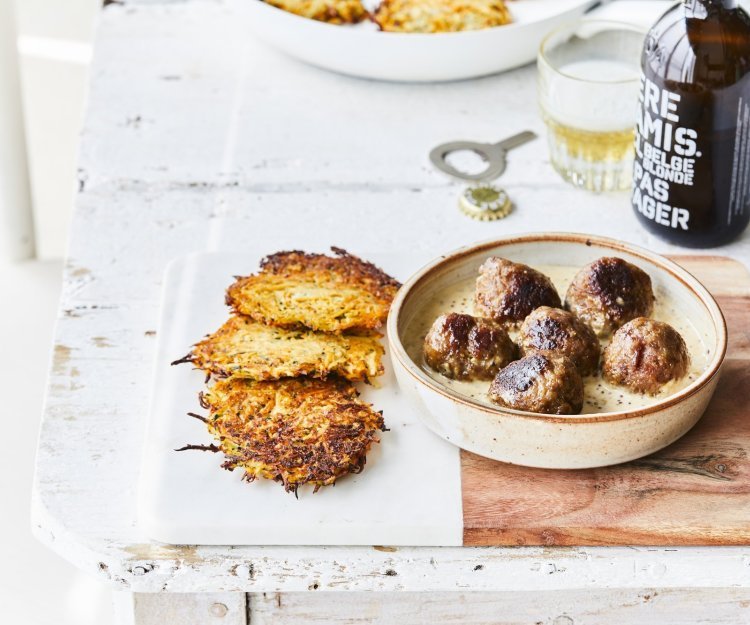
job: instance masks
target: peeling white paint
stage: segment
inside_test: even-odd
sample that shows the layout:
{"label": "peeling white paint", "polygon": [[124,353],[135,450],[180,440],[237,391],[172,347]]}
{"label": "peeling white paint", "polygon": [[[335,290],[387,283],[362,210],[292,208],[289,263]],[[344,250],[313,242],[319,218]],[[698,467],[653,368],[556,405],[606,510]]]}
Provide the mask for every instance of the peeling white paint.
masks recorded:
{"label": "peeling white paint", "polygon": [[[36,535],[65,558],[118,587],[140,592],[364,590],[394,591],[523,590],[750,587],[750,548],[407,548],[177,547],[148,544],[135,527],[135,489],[146,416],[162,275],[171,258],[210,247],[241,252],[248,240],[263,241],[272,249],[298,248],[319,249],[334,243],[366,256],[369,250],[410,250],[416,265],[442,252],[476,240],[528,230],[576,230],[613,235],[658,251],[675,251],[639,229],[625,195],[591,195],[563,184],[549,167],[543,138],[512,153],[502,182],[517,206],[510,218],[489,224],[470,221],[458,212],[455,201],[460,188],[429,168],[426,153],[437,142],[463,137],[491,141],[525,128],[544,133],[536,110],[533,68],[466,83],[408,86],[348,79],[301,65],[247,39],[242,25],[221,2],[110,5],[103,13],[94,51],[91,91],[80,158],[82,184],[71,233],[70,254],[56,335],[57,353],[51,371],[38,455],[32,520]],[[750,259],[750,240],[747,236],[720,251],[747,263]],[[227,157],[226,142],[232,109],[235,147]],[[101,337],[109,347],[98,347],[93,337]]]}

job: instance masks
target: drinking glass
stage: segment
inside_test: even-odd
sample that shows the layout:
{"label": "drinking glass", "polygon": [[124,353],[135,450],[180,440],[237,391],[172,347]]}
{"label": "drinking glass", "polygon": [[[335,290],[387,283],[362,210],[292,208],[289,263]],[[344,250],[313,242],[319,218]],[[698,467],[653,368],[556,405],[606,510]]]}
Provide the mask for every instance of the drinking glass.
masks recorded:
{"label": "drinking glass", "polygon": [[551,164],[564,179],[579,187],[597,192],[630,189],[634,151],[634,138],[640,77],[640,58],[646,32],[639,27],[625,23],[597,20],[585,20],[553,30],[542,42],[538,56],[538,87],[541,112],[547,128]]}

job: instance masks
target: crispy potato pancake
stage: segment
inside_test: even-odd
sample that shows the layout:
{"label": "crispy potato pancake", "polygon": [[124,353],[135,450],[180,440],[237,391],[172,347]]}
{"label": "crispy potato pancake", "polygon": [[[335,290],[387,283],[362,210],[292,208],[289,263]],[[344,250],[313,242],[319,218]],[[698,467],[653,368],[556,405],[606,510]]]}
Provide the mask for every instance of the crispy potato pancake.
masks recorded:
{"label": "crispy potato pancake", "polygon": [[382,415],[360,400],[352,383],[336,378],[322,380],[299,378],[261,382],[229,378],[216,382],[201,398],[201,405],[211,411],[206,425],[217,440],[219,449],[227,457],[222,467],[229,470],[240,468],[245,471],[243,479],[251,482],[260,477],[281,482],[287,492],[295,492],[304,484],[313,484],[316,492],[321,486],[333,484],[339,478],[349,473],[359,473],[364,467],[367,453],[373,442],[379,442],[376,432],[385,429]]}
{"label": "crispy potato pancake", "polygon": [[367,330],[379,328],[387,317],[390,306],[400,284],[374,265],[348,253],[340,248],[331,248],[336,257],[293,251],[274,254],[262,260],[260,273],[238,279],[227,290],[227,303],[237,312],[265,324],[284,327],[305,327],[319,331],[339,333],[348,330]]}
{"label": "crispy potato pancake", "polygon": [[434,33],[475,30],[504,25],[512,21],[510,14],[504,0],[383,0],[373,15],[374,21],[385,31],[424,33]]}
{"label": "crispy potato pancake", "polygon": [[367,12],[360,0],[265,0],[268,4],[303,17],[320,21],[336,24],[344,24],[357,23],[366,18]]}
{"label": "crispy potato pancake", "polygon": [[366,335],[342,335],[267,326],[242,316],[232,316],[215,333],[198,343],[186,357],[173,363],[190,362],[199,368],[221,377],[234,377],[268,380],[305,375],[323,379],[330,374],[337,374],[351,381],[366,381],[384,373],[381,360],[384,350],[379,340],[380,335],[373,332]]}

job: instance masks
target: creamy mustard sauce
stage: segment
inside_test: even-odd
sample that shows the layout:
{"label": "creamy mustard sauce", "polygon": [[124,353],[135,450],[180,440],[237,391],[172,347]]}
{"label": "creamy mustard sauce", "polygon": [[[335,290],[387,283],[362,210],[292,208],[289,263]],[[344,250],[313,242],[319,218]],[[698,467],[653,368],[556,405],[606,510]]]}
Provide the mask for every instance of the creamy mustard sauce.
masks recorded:
{"label": "creamy mustard sauce", "polygon": [[[600,375],[584,377],[584,403],[582,414],[602,413],[632,410],[653,404],[691,384],[707,367],[710,354],[706,340],[685,316],[680,316],[667,291],[658,289],[654,292],[656,299],[652,318],[667,323],[677,330],[685,340],[691,360],[688,374],[681,379],[668,383],[656,396],[642,395],[608,383]],[[434,380],[457,393],[489,406],[494,406],[487,397],[490,381],[460,381],[452,380],[434,371],[424,362],[423,351],[424,339],[433,322],[439,315],[450,312],[475,314],[473,303],[475,283],[475,277],[457,283],[436,292],[431,299],[425,302],[404,331],[405,347],[410,357]],[[575,267],[541,265],[533,267],[548,276],[563,300],[569,284],[579,269]],[[602,352],[610,340],[600,340]],[[515,342],[518,331],[511,331],[510,336]]]}

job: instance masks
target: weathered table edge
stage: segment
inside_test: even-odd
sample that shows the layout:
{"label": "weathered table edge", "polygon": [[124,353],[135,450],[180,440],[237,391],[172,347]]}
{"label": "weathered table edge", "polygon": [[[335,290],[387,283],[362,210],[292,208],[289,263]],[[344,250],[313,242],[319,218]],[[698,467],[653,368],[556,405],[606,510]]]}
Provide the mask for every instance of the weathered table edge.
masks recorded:
{"label": "weathered table edge", "polygon": [[750,587],[750,547],[388,547],[316,547],[180,546],[151,543],[128,545],[106,540],[84,541],[61,526],[47,511],[42,501],[35,495],[32,505],[32,527],[34,535],[43,543],[82,570],[107,581],[117,588],[137,592],[194,592],[225,591],[257,592],[336,591],[502,591],[581,589]]}

